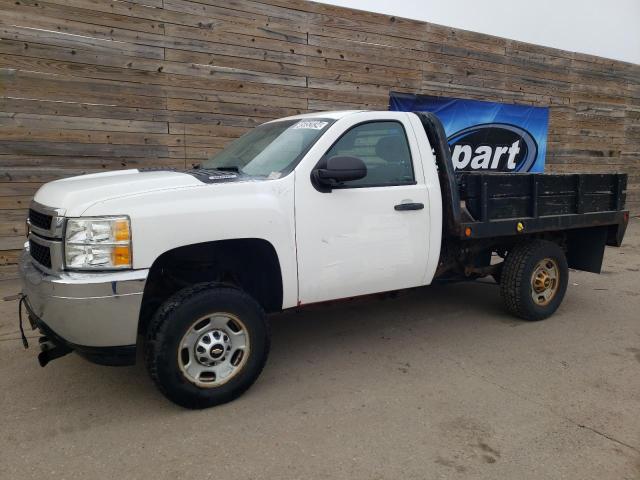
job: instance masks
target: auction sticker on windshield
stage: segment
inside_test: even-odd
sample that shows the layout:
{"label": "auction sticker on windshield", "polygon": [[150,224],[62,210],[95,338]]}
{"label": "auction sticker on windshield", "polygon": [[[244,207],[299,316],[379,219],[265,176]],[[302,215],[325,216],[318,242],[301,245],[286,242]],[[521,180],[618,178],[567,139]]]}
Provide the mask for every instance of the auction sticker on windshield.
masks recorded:
{"label": "auction sticker on windshield", "polygon": [[302,120],[292,126],[292,129],[305,129],[322,130],[329,122],[323,121],[306,120]]}

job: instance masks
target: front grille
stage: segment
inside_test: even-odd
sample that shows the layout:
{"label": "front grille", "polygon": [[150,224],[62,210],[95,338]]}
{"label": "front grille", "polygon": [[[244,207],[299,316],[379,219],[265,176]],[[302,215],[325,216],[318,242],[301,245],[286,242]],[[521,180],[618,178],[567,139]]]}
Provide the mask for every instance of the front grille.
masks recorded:
{"label": "front grille", "polygon": [[38,212],[33,209],[29,209],[29,220],[30,224],[38,228],[45,230],[50,230],[52,221],[52,216],[48,215]]}
{"label": "front grille", "polygon": [[31,240],[29,240],[30,255],[34,260],[42,265],[47,268],[52,268],[51,257],[50,248],[36,243]]}

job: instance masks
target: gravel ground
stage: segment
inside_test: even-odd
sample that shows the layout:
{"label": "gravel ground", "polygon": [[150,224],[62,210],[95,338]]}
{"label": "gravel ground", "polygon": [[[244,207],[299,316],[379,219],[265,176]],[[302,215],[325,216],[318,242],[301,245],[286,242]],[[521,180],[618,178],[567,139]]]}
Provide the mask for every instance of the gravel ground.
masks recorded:
{"label": "gravel ground", "polygon": [[[273,316],[273,352],[260,379],[240,400],[206,411],[188,411],[172,405],[156,392],[140,363],[136,367],[114,368],[95,366],[71,354],[41,369],[36,362],[36,349],[23,350],[17,332],[17,301],[0,302],[0,479],[52,478],[256,479],[263,478],[436,479],[440,478],[527,479],[640,479],[640,220],[633,219],[622,249],[607,248],[603,275],[572,272],[567,297],[557,314],[545,322],[527,323],[512,318],[502,311],[498,288],[488,281],[417,289],[389,300],[366,299]],[[0,298],[18,292],[17,281],[0,281]]]}

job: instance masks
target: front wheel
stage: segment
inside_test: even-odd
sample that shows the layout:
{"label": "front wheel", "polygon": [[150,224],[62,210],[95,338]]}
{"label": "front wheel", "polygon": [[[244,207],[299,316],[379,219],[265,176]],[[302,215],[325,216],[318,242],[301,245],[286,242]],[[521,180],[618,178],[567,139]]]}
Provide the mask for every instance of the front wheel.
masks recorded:
{"label": "front wheel", "polygon": [[545,319],[552,315],[559,307],[566,292],[568,281],[568,267],[566,257],[563,250],[555,243],[543,240],[534,240],[516,245],[509,251],[502,268],[500,282],[501,295],[508,311],[523,319],[533,321]]}
{"label": "front wheel", "polygon": [[266,362],[270,343],[270,333],[264,312],[255,300],[239,289],[208,284],[199,284],[180,291],[165,302],[155,314],[148,328],[145,349],[145,360],[150,376],[161,392],[173,402],[187,408],[205,408],[234,400],[250,387],[260,374]]}

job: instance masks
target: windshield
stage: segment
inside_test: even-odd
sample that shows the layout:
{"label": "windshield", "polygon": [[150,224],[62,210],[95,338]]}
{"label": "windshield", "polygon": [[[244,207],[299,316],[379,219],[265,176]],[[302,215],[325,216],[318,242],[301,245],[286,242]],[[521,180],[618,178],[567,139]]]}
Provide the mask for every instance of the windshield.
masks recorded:
{"label": "windshield", "polygon": [[209,169],[217,169],[237,171],[245,175],[273,178],[278,178],[290,172],[302,157],[322,134],[326,131],[331,122],[327,119],[301,119],[274,122],[261,125],[240,137],[223,150],[202,163],[202,168]]}

